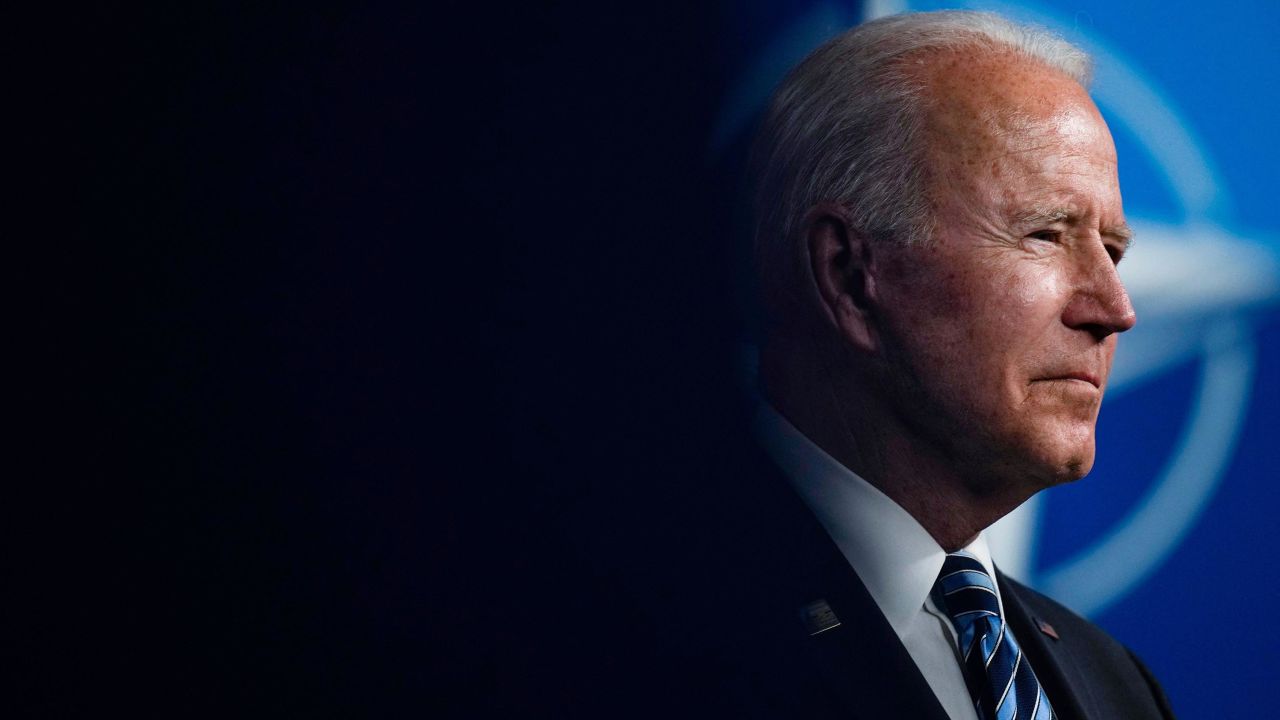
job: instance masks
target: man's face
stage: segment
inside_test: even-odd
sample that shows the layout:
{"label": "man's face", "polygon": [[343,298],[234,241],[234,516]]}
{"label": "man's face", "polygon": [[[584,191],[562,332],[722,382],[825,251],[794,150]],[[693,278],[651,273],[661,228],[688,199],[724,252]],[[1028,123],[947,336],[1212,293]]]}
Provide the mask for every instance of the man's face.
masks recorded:
{"label": "man's face", "polygon": [[1132,307],[1115,271],[1127,240],[1112,140],[1102,119],[1082,88],[1065,76],[1039,66],[1002,57],[955,54],[925,74],[936,99],[928,124],[931,198],[936,227],[932,242],[892,252],[883,291],[883,334],[894,411],[910,433],[958,464],[976,492],[1014,485],[1031,490],[1082,477],[1093,465],[1095,424],[1118,335],[1135,323]]}

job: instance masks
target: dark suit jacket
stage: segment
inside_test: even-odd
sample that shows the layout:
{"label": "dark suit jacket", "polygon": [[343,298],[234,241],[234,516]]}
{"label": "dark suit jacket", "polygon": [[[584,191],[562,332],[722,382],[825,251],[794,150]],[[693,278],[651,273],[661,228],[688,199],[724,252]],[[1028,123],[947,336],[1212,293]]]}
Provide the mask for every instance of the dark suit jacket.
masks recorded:
{"label": "dark suit jacket", "polygon": [[[711,517],[689,518],[679,560],[689,575],[675,587],[679,632],[666,640],[685,654],[684,671],[694,676],[678,704],[733,716],[767,718],[901,718],[946,720],[946,715],[906,650],[832,540],[773,464],[760,454],[754,458],[756,472],[741,471],[710,506],[701,509]],[[1061,720],[1137,720],[1173,717],[1166,698],[1151,674],[1131,652],[1098,628],[1052,600],[998,573],[1007,618]],[[837,627],[811,635],[800,609],[821,599],[841,622]]]}

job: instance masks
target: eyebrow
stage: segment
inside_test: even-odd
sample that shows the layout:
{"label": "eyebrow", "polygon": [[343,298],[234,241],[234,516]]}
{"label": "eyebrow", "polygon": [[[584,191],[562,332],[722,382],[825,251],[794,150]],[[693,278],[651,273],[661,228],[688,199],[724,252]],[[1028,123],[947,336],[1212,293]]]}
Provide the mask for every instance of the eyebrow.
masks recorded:
{"label": "eyebrow", "polygon": [[[1074,211],[1066,208],[1038,208],[1021,214],[1019,218],[1020,223],[1029,225],[1067,221],[1074,222],[1078,216]],[[1122,242],[1125,250],[1131,246],[1135,233],[1127,223],[1104,227],[1100,231],[1101,236],[1115,238]]]}
{"label": "eyebrow", "polygon": [[1018,219],[1023,224],[1033,224],[1058,222],[1069,219],[1074,218],[1074,213],[1065,208],[1056,208],[1050,209],[1036,208],[1036,209],[1022,213]]}
{"label": "eyebrow", "polygon": [[1120,223],[1122,224],[1102,228],[1101,233],[1104,236],[1110,236],[1118,239],[1123,243],[1125,251],[1132,245],[1135,233],[1127,223]]}

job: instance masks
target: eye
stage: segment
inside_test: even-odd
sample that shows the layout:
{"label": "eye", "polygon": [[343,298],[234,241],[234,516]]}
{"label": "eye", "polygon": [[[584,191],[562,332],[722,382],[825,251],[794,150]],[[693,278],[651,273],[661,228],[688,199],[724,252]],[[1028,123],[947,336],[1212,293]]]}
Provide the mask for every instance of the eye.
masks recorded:
{"label": "eye", "polygon": [[1106,250],[1114,265],[1118,265],[1123,258],[1125,253],[1125,247],[1112,244],[1106,244]]}
{"label": "eye", "polygon": [[1027,238],[1049,242],[1060,242],[1061,234],[1058,230],[1046,229],[1027,234]]}

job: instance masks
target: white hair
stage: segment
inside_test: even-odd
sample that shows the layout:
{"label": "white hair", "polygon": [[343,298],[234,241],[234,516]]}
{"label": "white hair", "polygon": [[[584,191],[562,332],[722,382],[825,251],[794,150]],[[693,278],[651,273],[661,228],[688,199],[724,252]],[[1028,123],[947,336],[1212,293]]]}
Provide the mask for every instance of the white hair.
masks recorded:
{"label": "white hair", "polygon": [[940,11],[889,16],[860,25],[825,43],[791,71],[774,94],[756,141],[753,156],[756,184],[756,257],[767,308],[800,289],[805,254],[797,251],[798,231],[806,213],[819,203],[833,203],[843,209],[850,228],[873,241],[919,242],[932,236],[933,226],[926,189],[925,143],[923,137],[926,93],[920,74],[907,63],[929,52],[969,49],[1018,55],[1062,72],[1086,86],[1091,76],[1091,60],[1085,52],[1045,29],[1019,24],[988,12]]}

